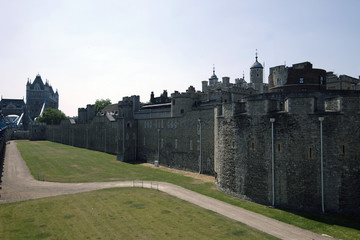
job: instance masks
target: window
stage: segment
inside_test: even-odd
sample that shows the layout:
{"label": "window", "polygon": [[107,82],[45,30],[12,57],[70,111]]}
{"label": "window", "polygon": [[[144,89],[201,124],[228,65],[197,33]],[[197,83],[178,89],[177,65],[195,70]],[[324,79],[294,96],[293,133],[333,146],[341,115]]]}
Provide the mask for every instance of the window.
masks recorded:
{"label": "window", "polygon": [[308,151],[308,159],[314,159],[314,153],[312,148],[310,147]]}
{"label": "window", "polygon": [[190,141],[190,151],[194,150],[193,149],[193,143],[191,139]]}
{"label": "window", "polygon": [[179,148],[178,147],[178,141],[179,140],[175,139],[175,149]]}
{"label": "window", "polygon": [[180,112],[182,115],[184,113],[184,109],[181,109]]}
{"label": "window", "polygon": [[324,77],[320,76],[320,85],[323,85],[323,78]]}
{"label": "window", "polygon": [[278,143],[277,146],[277,152],[281,152],[281,143]]}
{"label": "window", "polygon": [[346,150],[346,146],[345,145],[341,145],[341,155],[345,155]]}
{"label": "window", "polygon": [[254,152],[255,148],[255,143],[253,142],[251,142],[251,150],[253,150]]}
{"label": "window", "polygon": [[302,84],[304,83],[304,78],[301,77],[299,80],[299,83]]}

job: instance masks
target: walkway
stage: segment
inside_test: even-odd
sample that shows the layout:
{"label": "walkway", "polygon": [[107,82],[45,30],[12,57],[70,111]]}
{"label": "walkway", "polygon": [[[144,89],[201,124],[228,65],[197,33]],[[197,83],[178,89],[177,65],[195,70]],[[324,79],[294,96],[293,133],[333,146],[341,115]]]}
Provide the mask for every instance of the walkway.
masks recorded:
{"label": "walkway", "polygon": [[[0,192],[0,203],[14,202],[45,197],[83,192],[91,191],[105,188],[124,187],[134,187],[134,181],[110,182],[78,183],[61,183],[37,181],[31,175],[16,146],[16,142],[11,141],[6,150],[5,163],[5,169],[3,183]],[[155,188],[176,197],[197,205],[201,207],[215,212],[240,222],[281,239],[297,239],[301,240],[312,239],[332,239],[328,237],[319,235],[309,231],[298,228],[293,226],[243,209],[223,202],[197,193],[169,183],[161,182],[150,182],[144,181],[142,187],[147,188]],[[137,186],[142,186],[138,182]]]}

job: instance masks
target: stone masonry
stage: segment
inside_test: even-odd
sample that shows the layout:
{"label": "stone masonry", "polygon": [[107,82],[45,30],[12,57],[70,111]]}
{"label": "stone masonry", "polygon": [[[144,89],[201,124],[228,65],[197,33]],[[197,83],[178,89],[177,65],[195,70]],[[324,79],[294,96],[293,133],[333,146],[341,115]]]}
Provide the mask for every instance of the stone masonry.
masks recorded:
{"label": "stone masonry", "polygon": [[347,212],[360,212],[360,151],[360,136],[359,93],[353,93],[352,97],[348,92],[345,96],[338,96],[341,101],[338,109],[332,109],[325,111],[318,111],[315,106],[316,98],[307,92],[301,97],[285,99],[288,106],[285,111],[278,111],[276,102],[271,103],[266,99],[247,99],[248,112],[234,111],[233,104],[223,104],[222,109],[216,109],[215,132],[215,161],[216,185],[227,193],[253,201],[268,205],[272,204],[272,142],[270,117],[275,119],[274,125],[275,199],[275,206],[308,210],[321,210],[320,135],[320,124],[319,117],[324,117],[323,124],[323,133],[324,185],[325,207],[326,211]]}

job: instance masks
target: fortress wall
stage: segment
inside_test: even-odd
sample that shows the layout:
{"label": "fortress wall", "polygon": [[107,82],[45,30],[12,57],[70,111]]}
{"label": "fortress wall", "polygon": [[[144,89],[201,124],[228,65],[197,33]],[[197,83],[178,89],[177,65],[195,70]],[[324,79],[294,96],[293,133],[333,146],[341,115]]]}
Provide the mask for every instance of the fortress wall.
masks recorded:
{"label": "fortress wall", "polygon": [[[215,107],[215,109],[193,110],[185,113],[180,117],[151,117],[144,119],[133,119],[132,117],[112,119],[105,116],[97,117],[89,124],[71,124],[69,120],[62,122],[60,126],[47,126],[46,134],[48,140],[110,153],[117,154],[119,160],[126,161],[137,159],[151,163],[159,159],[161,165],[203,173],[214,174],[216,178],[216,187],[229,194],[264,204],[272,204],[272,156],[271,125],[270,118],[274,118],[275,205],[289,208],[321,211],[320,151],[320,124],[319,117],[324,117],[323,127],[324,190],[326,211],[360,212],[360,135],[359,97],[331,95],[326,98],[306,97],[306,93],[287,97],[287,111],[279,111],[279,101],[271,98],[255,98],[246,102],[232,103],[224,103]],[[201,155],[200,152],[200,123],[201,127]]]}
{"label": "fortress wall", "polygon": [[[193,111],[185,113],[183,117],[173,118],[162,118],[144,119],[138,120],[138,159],[152,163],[157,159],[163,165],[175,168],[199,172],[201,166],[201,173],[213,174],[213,157],[214,141],[213,110],[209,110]],[[201,119],[201,135],[202,139],[201,144],[201,163],[200,160],[200,125],[198,119]]]}
{"label": "fortress wall", "polygon": [[47,140],[73,146],[119,155],[117,160],[126,161],[134,160],[136,156],[135,148],[137,139],[136,135],[137,131],[137,126],[135,121],[130,119],[124,121],[124,119],[116,119],[116,121],[108,121],[106,116],[96,117],[90,124],[71,124],[67,121],[62,122],[61,125],[48,125],[46,131],[46,138]]}
{"label": "fortress wall", "polygon": [[253,99],[255,100],[251,100],[247,101],[247,103],[246,112],[251,115],[260,115],[271,112],[276,111],[279,109],[278,102],[279,101],[267,99],[266,100],[260,99],[261,100]]}
{"label": "fortress wall", "polygon": [[341,99],[340,97],[336,97],[334,98],[326,99],[325,102],[325,111],[330,112],[340,112],[341,108]]}
{"label": "fortress wall", "polygon": [[[214,158],[213,154],[214,150],[214,118],[212,109],[207,110],[193,111],[185,113],[183,117],[173,118],[152,118],[135,120],[131,118],[120,118],[110,122],[106,116],[96,117],[91,123],[85,124],[71,124],[70,121],[63,121],[59,126],[47,126],[46,133],[46,139],[52,141],[78,147],[115,154],[118,156],[118,160],[127,161],[139,160],[153,163],[157,160],[159,155],[158,151],[160,148],[160,164],[165,166],[199,172],[201,167],[201,173],[214,174]],[[200,160],[200,125],[198,119],[201,119],[201,135],[202,139],[201,144],[201,163]]]}
{"label": "fortress wall", "polygon": [[[285,113],[270,114],[275,120],[274,129],[275,195],[275,205],[289,208],[315,210],[321,210],[320,152],[320,127],[319,116],[324,116],[323,126],[325,207],[326,211],[345,211],[360,212],[360,166],[359,162],[360,156],[359,148],[360,130],[360,115],[356,112],[320,114],[300,112],[296,113],[293,108],[291,114]],[[272,199],[271,160],[272,153],[271,146],[271,130],[270,115],[266,114],[259,115],[253,114],[231,114],[231,103],[222,108],[223,114],[215,119],[215,174],[217,187],[230,194],[264,204],[271,204]],[[348,108],[352,103],[351,98],[342,101]],[[266,105],[257,103],[257,107]],[[301,102],[305,99],[297,99]]]}
{"label": "fortress wall", "polygon": [[166,108],[164,109],[158,109],[154,110],[152,109],[146,110],[142,110],[139,112],[135,113],[134,119],[140,119],[157,118],[169,118],[171,117],[171,113],[170,108]]}
{"label": "fortress wall", "polygon": [[289,113],[300,114],[307,114],[315,112],[316,104],[315,98],[311,97],[304,97],[302,98],[289,98],[285,100],[285,111]]}
{"label": "fortress wall", "polygon": [[341,111],[345,113],[350,112],[348,113],[354,112],[359,113],[360,111],[360,98],[358,97],[343,97],[341,100]]}
{"label": "fortress wall", "polygon": [[28,139],[31,140],[43,140],[45,139],[46,125],[45,123],[31,123],[30,125],[29,123]]}
{"label": "fortress wall", "polygon": [[326,176],[325,189],[328,193],[326,196],[326,203],[334,208],[337,207],[341,210],[360,213],[360,150],[360,145],[359,141],[360,137],[360,117],[359,113],[353,112],[346,114],[339,114],[326,116],[323,123],[324,135],[324,162],[326,170],[325,175]]}

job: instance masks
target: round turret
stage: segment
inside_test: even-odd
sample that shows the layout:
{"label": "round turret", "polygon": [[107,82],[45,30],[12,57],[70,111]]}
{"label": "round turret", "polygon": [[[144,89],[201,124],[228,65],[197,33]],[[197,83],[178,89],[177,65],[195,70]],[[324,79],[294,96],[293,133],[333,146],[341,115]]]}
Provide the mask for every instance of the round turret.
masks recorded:
{"label": "round turret", "polygon": [[252,65],[250,69],[256,68],[260,68],[263,69],[263,68],[262,64],[257,61],[257,57],[256,55],[256,60],[254,64]]}
{"label": "round turret", "polygon": [[218,79],[215,73],[215,67],[213,67],[213,74],[209,79],[209,85],[212,86],[216,85],[218,83]]}
{"label": "round turret", "polygon": [[256,91],[258,91],[258,93],[263,93],[263,68],[262,64],[258,62],[258,58],[257,53],[256,51],[256,60],[254,64],[250,67],[250,84],[251,82],[253,86]]}

